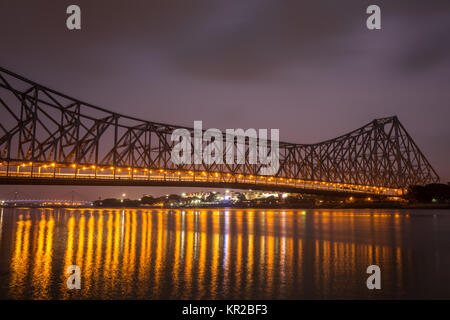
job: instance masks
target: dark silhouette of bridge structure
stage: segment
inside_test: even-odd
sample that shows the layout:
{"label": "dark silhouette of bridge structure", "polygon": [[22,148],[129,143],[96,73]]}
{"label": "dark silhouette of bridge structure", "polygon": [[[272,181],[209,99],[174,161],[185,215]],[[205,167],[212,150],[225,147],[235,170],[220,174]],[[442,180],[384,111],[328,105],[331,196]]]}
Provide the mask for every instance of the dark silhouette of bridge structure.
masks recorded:
{"label": "dark silhouette of bridge structure", "polygon": [[[365,125],[342,136],[315,144],[279,143],[280,166],[278,172],[271,176],[260,175],[262,165],[250,164],[246,155],[246,164],[175,164],[171,159],[171,151],[175,143],[171,138],[172,131],[182,127],[192,133],[194,129],[178,126],[143,120],[113,112],[79,100],[53,90],[0,67],[0,184],[135,186],[179,186],[247,189],[324,194],[365,196],[369,195],[400,196],[408,186],[439,182],[439,177],[397,117],[376,119]],[[248,144],[246,140],[245,151],[248,155]]]}

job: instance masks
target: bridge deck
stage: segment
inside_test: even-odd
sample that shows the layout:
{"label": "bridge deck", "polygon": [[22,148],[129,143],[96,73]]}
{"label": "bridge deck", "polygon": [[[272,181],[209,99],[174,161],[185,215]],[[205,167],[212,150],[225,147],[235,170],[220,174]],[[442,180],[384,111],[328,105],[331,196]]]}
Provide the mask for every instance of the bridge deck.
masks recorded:
{"label": "bridge deck", "polygon": [[364,197],[369,196],[398,196],[402,195],[402,190],[398,189],[316,181],[280,178],[269,176],[257,176],[214,172],[212,173],[192,171],[171,171],[162,169],[156,170],[129,168],[119,168],[87,166],[74,167],[70,165],[55,163],[44,164],[14,163],[14,165],[0,165],[0,184],[47,185],[82,185],[105,186],[168,186],[191,187],[220,188],[266,190],[295,193],[322,194],[341,196],[351,195]]}

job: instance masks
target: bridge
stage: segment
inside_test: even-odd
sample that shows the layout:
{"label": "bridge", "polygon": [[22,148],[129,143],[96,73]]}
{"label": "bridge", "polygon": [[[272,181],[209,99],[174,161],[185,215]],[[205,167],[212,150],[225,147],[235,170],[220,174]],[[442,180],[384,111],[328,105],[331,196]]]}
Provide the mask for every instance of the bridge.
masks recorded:
{"label": "bridge", "polygon": [[[171,161],[171,151],[175,143],[171,139],[172,130],[183,128],[193,133],[193,129],[184,127],[143,120],[113,112],[79,100],[41,85],[0,67],[0,184],[131,186],[179,186],[248,189],[322,194],[366,196],[400,196],[408,186],[439,182],[440,178],[396,116],[377,119],[342,136],[315,144],[302,144],[279,142],[280,168],[273,176],[260,175],[261,165],[250,164],[246,155],[246,164],[176,164]],[[244,149],[248,156],[248,141]]]}

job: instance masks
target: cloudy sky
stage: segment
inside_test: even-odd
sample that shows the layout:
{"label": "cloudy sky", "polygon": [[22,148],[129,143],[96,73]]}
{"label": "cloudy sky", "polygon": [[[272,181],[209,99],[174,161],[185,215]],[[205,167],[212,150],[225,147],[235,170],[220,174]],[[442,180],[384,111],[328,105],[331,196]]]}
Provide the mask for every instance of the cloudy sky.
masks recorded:
{"label": "cloudy sky", "polygon": [[[397,115],[439,174],[443,182],[450,181],[450,1],[368,1],[232,0],[126,1],[0,0],[0,65],[56,90],[114,111],[153,121],[192,126],[194,120],[203,120],[204,127],[233,128],[280,128],[280,140],[301,143],[312,143],[338,136],[369,122],[375,118]],[[69,31],[66,27],[66,7],[71,4],[79,4],[82,12],[82,31]],[[366,27],[366,7],[374,3],[381,7],[382,30],[369,31]],[[123,188],[94,188],[81,187],[74,190],[87,196],[119,196]],[[73,189],[13,187],[24,194],[48,193],[55,197],[62,197]],[[147,193],[164,194],[178,189],[127,188],[126,192],[132,197]],[[0,197],[7,195],[13,189],[0,186]]]}

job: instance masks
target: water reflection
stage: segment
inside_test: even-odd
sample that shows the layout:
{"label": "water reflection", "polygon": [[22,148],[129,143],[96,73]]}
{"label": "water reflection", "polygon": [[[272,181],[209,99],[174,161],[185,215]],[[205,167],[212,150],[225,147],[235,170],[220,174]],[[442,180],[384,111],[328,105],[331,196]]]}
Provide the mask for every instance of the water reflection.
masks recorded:
{"label": "water reflection", "polygon": [[[7,277],[2,277],[1,298],[63,299],[78,298],[174,298],[181,299],[260,298],[353,298],[408,297],[420,294],[413,290],[428,285],[417,281],[415,271],[424,273],[428,267],[434,268],[424,281],[439,284],[447,275],[434,272],[445,268],[423,264],[423,256],[414,255],[414,229],[418,218],[426,235],[428,223],[423,223],[426,218],[414,217],[407,213],[391,212],[354,211],[230,210],[39,210],[11,210],[3,212],[0,221],[1,269],[7,271]],[[365,286],[366,268],[372,264],[381,265],[383,272],[383,290],[378,292],[369,291]],[[82,290],[66,290],[67,271],[69,265],[78,265],[82,272]],[[433,255],[446,245],[432,240]],[[448,289],[436,287],[435,296],[448,295]],[[449,216],[442,216],[441,225],[448,225]],[[435,263],[449,263],[448,259],[441,259]],[[429,230],[435,233],[435,226]]]}

